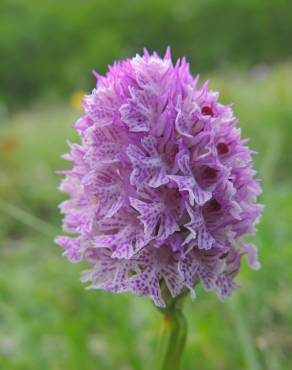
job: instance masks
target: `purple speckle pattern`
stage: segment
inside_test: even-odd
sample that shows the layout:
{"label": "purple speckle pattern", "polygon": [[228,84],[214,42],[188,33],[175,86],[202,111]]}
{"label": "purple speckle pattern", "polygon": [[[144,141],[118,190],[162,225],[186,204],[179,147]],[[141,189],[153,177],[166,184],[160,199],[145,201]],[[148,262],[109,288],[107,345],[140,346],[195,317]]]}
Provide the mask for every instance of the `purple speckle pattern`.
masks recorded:
{"label": "purple speckle pattern", "polygon": [[244,241],[245,236],[253,234],[263,208],[256,200],[262,189],[253,169],[252,152],[246,145],[247,140],[243,140],[231,107],[218,102],[218,93],[208,90],[208,82],[199,86],[199,77],[193,78],[189,71],[189,66],[184,57],[172,64],[169,48],[162,59],[155,52],[152,56],[145,50],[143,55],[111,65],[105,77],[95,74],[97,80],[96,87],[89,96],[85,96],[83,106],[84,114],[74,125],[82,144],[70,144],[70,153],[63,156],[73,164],[69,170],[60,171],[64,176],[59,189],[70,197],[59,206],[64,217],[63,228],[65,233],[72,235],[56,237],[56,242],[63,248],[65,256],[72,262],[86,261],[91,269],[82,273],[82,281],[89,283],[89,288],[102,289],[116,293],[129,292],[139,295],[148,295],[157,306],[165,306],[161,290],[163,283],[173,298],[187,288],[195,298],[195,287],[200,281],[205,290],[215,291],[220,299],[227,297],[238,287],[234,280],[239,271],[242,256],[246,255],[250,268],[259,269],[256,246]]}

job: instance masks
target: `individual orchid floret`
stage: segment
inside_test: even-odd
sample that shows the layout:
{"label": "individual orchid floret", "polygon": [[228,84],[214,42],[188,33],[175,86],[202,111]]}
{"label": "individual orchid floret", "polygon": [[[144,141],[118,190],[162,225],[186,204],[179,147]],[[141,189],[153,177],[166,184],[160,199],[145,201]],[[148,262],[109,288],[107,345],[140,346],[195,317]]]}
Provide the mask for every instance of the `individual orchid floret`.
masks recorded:
{"label": "individual orchid floret", "polygon": [[199,77],[193,78],[185,58],[172,64],[169,48],[164,58],[160,58],[155,52],[152,56],[145,50],[144,55],[114,63],[104,77],[94,73],[97,80],[96,87],[89,96],[85,96],[83,104],[84,115],[73,125],[81,140],[81,144],[70,144],[70,153],[63,157],[73,163],[70,170],[61,171],[65,177],[59,189],[70,196],[59,206],[64,215],[63,230],[72,236],[60,236],[55,240],[64,250],[64,255],[72,262],[86,261],[91,268],[82,274],[82,280],[89,283],[90,288],[107,290],[115,293],[126,292],[149,296],[157,306],[164,307],[166,296],[175,297],[188,291],[195,297],[195,286],[201,282],[205,290],[215,291],[221,300],[228,296],[239,286],[234,280],[240,269],[242,256],[246,255],[251,268],[259,268],[256,246],[245,241],[245,237],[253,234],[263,208],[256,201],[261,192],[261,187],[253,169],[252,152],[241,137],[231,106],[219,104],[217,92],[209,91],[208,82],[199,87]]}

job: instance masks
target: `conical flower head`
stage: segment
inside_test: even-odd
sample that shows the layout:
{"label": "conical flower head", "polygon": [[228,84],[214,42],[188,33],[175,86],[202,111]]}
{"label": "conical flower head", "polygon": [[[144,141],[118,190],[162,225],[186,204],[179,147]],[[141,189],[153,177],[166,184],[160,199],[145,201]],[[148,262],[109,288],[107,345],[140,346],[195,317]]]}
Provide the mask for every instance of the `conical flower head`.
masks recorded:
{"label": "conical flower head", "polygon": [[74,126],[81,139],[81,144],[70,144],[70,153],[63,157],[72,162],[72,168],[62,172],[65,176],[59,189],[68,194],[70,199],[59,205],[64,216],[64,232],[74,235],[57,237],[57,243],[64,248],[64,253],[71,262],[87,261],[92,267],[81,276],[83,280],[89,282],[91,288],[102,289],[117,293],[128,291],[140,295],[148,295],[158,307],[165,305],[161,292],[162,284],[173,298],[188,288],[194,298],[194,287],[200,280],[205,290],[215,290],[220,298],[226,298],[238,285],[233,281],[240,268],[241,256],[247,255],[250,266],[256,270],[259,266],[256,247],[244,242],[244,237],[253,233],[263,207],[257,203],[257,197],[261,192],[259,181],[255,179],[251,152],[242,139],[231,106],[224,106],[218,102],[218,93],[208,90],[207,82],[199,88],[199,78],[194,79],[184,58],[173,64],[168,49],[164,59],[155,54],[151,55],[145,50],[144,55],[116,63],[110,67],[105,77],[96,74],[97,84],[92,93],[84,98],[84,114]]}

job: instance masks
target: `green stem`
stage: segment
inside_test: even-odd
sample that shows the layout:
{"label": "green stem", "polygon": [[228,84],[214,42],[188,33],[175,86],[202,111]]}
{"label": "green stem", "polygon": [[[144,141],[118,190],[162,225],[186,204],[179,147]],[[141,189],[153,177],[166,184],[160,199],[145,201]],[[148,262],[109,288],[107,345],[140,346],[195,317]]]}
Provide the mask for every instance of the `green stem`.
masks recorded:
{"label": "green stem", "polygon": [[161,329],[161,333],[160,342],[158,350],[158,355],[157,370],[179,370],[180,362],[183,352],[186,340],[187,332],[187,324],[182,309],[183,299],[183,295],[182,295],[176,299],[171,301],[166,308],[161,310],[164,316]]}

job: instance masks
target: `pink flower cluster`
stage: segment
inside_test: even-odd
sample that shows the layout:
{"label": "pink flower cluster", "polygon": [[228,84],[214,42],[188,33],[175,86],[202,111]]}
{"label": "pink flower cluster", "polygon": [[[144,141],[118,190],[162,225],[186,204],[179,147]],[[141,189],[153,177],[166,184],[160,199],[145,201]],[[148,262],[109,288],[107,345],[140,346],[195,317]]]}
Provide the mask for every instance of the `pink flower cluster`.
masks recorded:
{"label": "pink flower cluster", "polygon": [[91,288],[102,289],[117,293],[129,291],[139,295],[148,295],[158,307],[165,305],[161,291],[162,284],[173,298],[187,288],[195,296],[194,287],[200,281],[206,290],[214,290],[222,300],[238,287],[234,280],[240,268],[241,256],[247,255],[250,266],[256,270],[259,266],[256,247],[243,241],[243,237],[253,234],[263,207],[257,203],[257,197],[261,192],[261,188],[254,176],[252,153],[241,138],[231,106],[218,103],[218,92],[208,91],[208,82],[199,87],[199,77],[193,78],[184,57],[173,65],[169,50],[162,59],[155,52],[152,56],[145,50],[144,55],[116,63],[110,67],[105,77],[96,74],[97,84],[91,94],[85,97],[83,106],[85,113],[74,125],[81,139],[81,144],[70,144],[70,153],[63,157],[72,162],[72,168],[61,172],[66,175],[59,188],[71,197],[60,205],[61,211],[64,215],[64,231],[74,236],[59,236],[56,241],[64,250],[64,254],[72,262],[87,261],[92,267],[83,273],[82,280],[90,283]]}

